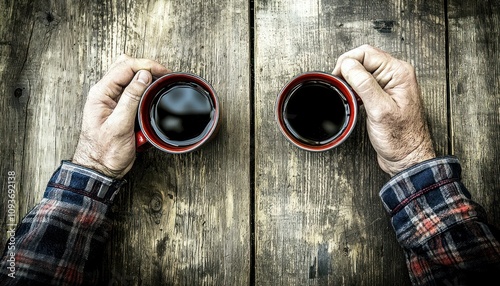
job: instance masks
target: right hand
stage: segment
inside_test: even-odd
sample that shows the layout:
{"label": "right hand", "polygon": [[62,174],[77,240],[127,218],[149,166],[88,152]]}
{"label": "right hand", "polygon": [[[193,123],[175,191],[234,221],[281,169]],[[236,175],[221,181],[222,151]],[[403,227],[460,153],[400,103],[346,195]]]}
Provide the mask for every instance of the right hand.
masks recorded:
{"label": "right hand", "polygon": [[401,171],[421,162],[436,157],[435,152],[424,116],[421,97],[415,74],[414,68],[408,63],[391,57],[388,53],[367,45],[363,45],[340,56],[336,64],[333,74],[344,78],[350,85],[363,101],[367,115],[367,129],[370,140],[377,154],[378,162],[383,171],[393,176]]}
{"label": "right hand", "polygon": [[151,83],[154,77],[159,77],[171,71],[153,60],[132,58],[126,55],[121,55],[103,78],[91,88],[83,111],[82,128],[79,141],[73,159],[73,163],[98,171],[109,177],[116,178],[122,178],[131,168],[135,160],[136,146],[134,132],[134,127],[137,110],[142,94]]}

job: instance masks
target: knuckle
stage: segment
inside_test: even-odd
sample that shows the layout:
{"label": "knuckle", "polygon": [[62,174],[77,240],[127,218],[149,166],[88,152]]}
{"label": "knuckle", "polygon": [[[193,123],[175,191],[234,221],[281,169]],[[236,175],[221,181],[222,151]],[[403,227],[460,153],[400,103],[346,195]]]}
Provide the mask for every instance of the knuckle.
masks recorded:
{"label": "knuckle", "polygon": [[415,74],[415,68],[412,64],[408,63],[410,62],[402,61],[402,65],[407,71],[408,72],[411,74]]}
{"label": "knuckle", "polygon": [[370,50],[374,48],[370,45],[368,44],[364,44],[359,47],[364,50]]}
{"label": "knuckle", "polygon": [[130,66],[133,64],[134,58],[129,56],[126,54],[121,54],[112,66],[111,70],[112,69],[125,66],[125,67]]}
{"label": "knuckle", "polygon": [[104,96],[109,97],[116,93],[111,87],[105,84],[99,83],[97,83],[89,89],[89,94],[88,96],[93,99],[99,99],[103,97]]}
{"label": "knuckle", "polygon": [[130,56],[124,53],[120,55],[117,60],[118,62],[125,61],[131,58]]}
{"label": "knuckle", "polygon": [[97,84],[94,85],[89,88],[88,94],[90,94],[88,95],[94,94],[96,93],[98,89]]}
{"label": "knuckle", "polygon": [[88,98],[94,98],[98,96],[98,95],[102,93],[102,87],[98,84],[96,84],[91,87],[90,88],[88,94]]}

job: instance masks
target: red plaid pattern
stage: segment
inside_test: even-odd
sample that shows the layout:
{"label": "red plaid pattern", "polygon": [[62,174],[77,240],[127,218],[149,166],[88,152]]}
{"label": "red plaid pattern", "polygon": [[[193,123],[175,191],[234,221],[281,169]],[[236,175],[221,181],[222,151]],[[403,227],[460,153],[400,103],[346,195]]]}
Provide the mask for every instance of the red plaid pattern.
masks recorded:
{"label": "red plaid pattern", "polygon": [[[11,250],[6,248],[0,266],[1,272],[0,285],[97,285],[97,270],[111,226],[111,222],[106,215],[108,208],[123,182],[108,178],[95,171],[67,162],[63,162],[49,182],[41,202],[32,209],[23,219],[15,231],[15,249]],[[10,264],[9,259],[13,253],[15,260],[14,274],[7,268]]]}
{"label": "red plaid pattern", "polygon": [[500,274],[500,235],[494,227],[488,225],[485,212],[482,207],[473,201],[469,192],[461,182],[461,168],[458,160],[453,157],[444,157],[427,161],[417,165],[393,177],[382,189],[380,193],[385,208],[391,216],[391,221],[395,231],[398,241],[404,249],[411,281],[415,285],[498,285],[498,278]]}

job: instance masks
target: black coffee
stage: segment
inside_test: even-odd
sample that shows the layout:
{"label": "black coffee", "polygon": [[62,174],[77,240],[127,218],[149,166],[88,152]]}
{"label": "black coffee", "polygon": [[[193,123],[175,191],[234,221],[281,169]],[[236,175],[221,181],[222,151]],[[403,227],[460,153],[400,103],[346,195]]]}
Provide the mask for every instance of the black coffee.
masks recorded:
{"label": "black coffee", "polygon": [[186,146],[191,145],[199,141],[209,132],[214,114],[214,107],[210,98],[210,94],[197,84],[191,83],[177,83],[161,90],[153,101],[151,111],[151,124],[159,138],[170,145],[179,146]]}
{"label": "black coffee", "polygon": [[316,81],[310,81],[302,84],[291,91],[284,104],[283,114],[286,127],[296,138],[305,143],[311,145],[323,145],[335,139],[344,129],[347,124],[347,116],[351,113],[348,104],[344,96],[333,86],[327,83]]}

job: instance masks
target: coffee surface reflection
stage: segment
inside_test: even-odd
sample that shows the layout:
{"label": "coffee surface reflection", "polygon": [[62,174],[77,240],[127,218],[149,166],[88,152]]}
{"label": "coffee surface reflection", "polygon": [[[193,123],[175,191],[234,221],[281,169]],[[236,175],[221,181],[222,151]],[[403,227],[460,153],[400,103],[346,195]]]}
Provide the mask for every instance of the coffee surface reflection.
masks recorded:
{"label": "coffee surface reflection", "polygon": [[159,91],[152,103],[151,124],[157,136],[166,143],[176,146],[186,146],[191,145],[202,139],[209,131],[211,127],[211,122],[214,117],[214,107],[210,99],[210,94],[197,84],[193,83],[176,83],[165,88]]}

